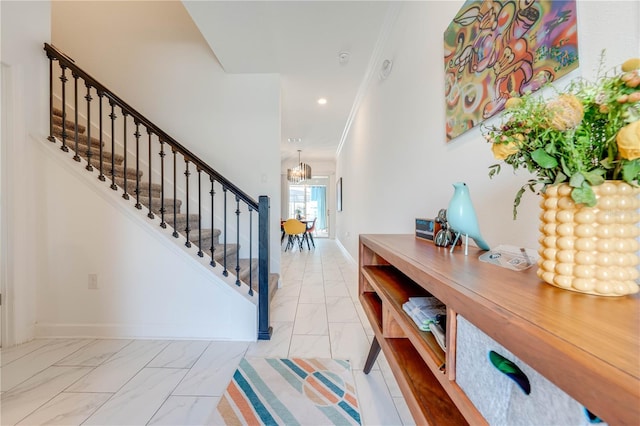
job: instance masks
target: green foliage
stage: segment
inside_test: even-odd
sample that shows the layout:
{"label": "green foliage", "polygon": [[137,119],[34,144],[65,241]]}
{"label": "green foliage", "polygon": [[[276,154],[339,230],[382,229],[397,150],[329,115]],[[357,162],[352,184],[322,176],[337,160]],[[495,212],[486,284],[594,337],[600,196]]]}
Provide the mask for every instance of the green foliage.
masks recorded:
{"label": "green foliage", "polygon": [[[621,128],[640,120],[640,73],[636,70],[624,72],[614,70],[608,75],[601,72],[594,82],[581,79],[573,81],[563,93],[552,88],[554,96],[548,100],[538,93],[524,95],[511,107],[507,104],[502,124],[481,127],[485,138],[492,144],[503,144],[510,148],[506,157],[494,150],[497,158],[512,166],[514,170],[525,169],[537,176],[524,184],[514,198],[514,220],[522,197],[527,188],[535,192],[543,191],[547,186],[567,182],[572,186],[571,196],[575,202],[593,206],[597,202],[592,187],[601,184],[606,180],[621,179],[636,186],[640,179],[640,158],[625,157],[615,138]],[[493,177],[502,171],[499,163],[489,167],[489,176]],[[640,137],[637,142],[632,140],[632,152],[640,151]]]}
{"label": "green foliage", "polygon": [[628,182],[635,181],[637,182],[640,181],[640,160],[636,159],[635,160],[627,162],[622,166],[622,179]]}

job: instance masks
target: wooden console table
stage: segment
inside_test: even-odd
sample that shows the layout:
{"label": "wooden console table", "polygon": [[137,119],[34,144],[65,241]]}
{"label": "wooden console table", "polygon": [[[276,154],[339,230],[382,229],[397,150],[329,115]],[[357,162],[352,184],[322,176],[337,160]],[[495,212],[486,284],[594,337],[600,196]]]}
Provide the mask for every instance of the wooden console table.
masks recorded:
{"label": "wooden console table", "polygon": [[[504,347],[568,396],[611,425],[623,424],[640,425],[640,299],[637,295],[618,298],[599,297],[562,290],[546,284],[537,278],[534,267],[520,273],[477,260],[482,251],[470,249],[468,257],[458,248],[453,253],[410,235],[361,235],[359,251],[359,292],[361,302],[375,333],[366,371],[370,368],[380,348],[384,352],[417,424],[488,424],[486,419],[456,378],[456,360],[468,350],[456,336],[463,322]],[[430,333],[420,331],[401,306],[409,297],[433,295],[447,305],[446,354]]]}

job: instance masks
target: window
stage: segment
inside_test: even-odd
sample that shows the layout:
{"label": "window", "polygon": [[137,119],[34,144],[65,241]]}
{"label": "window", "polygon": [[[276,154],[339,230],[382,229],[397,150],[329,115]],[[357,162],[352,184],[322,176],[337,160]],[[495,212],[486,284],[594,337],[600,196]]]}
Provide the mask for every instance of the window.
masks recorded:
{"label": "window", "polygon": [[316,235],[320,237],[328,237],[329,233],[329,226],[327,206],[327,189],[328,177],[315,177],[300,184],[293,184],[289,185],[289,199],[288,218],[300,218],[310,220],[317,218],[316,223]]}

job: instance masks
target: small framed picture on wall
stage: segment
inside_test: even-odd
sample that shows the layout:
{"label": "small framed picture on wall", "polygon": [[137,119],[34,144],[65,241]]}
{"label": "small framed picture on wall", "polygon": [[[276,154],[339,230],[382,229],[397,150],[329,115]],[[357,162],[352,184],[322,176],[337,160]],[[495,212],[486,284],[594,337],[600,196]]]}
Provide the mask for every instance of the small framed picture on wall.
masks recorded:
{"label": "small framed picture on wall", "polygon": [[342,178],[339,178],[337,182],[336,183],[336,209],[338,212],[342,211]]}

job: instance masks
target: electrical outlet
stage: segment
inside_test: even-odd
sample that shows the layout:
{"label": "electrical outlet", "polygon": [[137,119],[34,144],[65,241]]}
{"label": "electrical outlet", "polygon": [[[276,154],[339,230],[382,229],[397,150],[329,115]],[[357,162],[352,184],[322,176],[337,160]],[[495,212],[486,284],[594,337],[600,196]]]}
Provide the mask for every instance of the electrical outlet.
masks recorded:
{"label": "electrical outlet", "polygon": [[88,281],[88,289],[98,289],[98,278],[97,274],[89,274]]}

